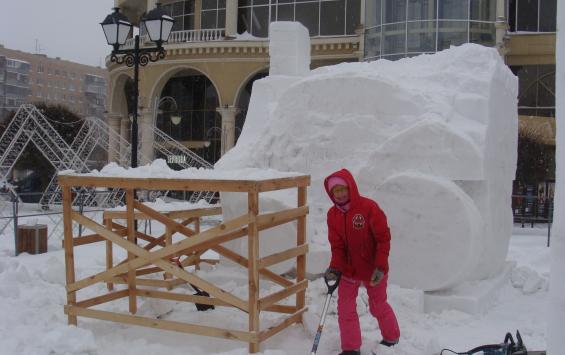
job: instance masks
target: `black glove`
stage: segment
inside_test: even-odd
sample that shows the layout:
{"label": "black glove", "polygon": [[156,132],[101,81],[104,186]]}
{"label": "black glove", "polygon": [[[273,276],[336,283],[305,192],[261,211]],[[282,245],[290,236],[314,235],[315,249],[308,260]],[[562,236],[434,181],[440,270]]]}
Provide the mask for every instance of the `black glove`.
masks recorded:
{"label": "black glove", "polygon": [[378,284],[384,277],[384,272],[378,268],[375,268],[375,269],[372,274],[370,284],[370,286],[374,286]]}
{"label": "black glove", "polygon": [[339,277],[340,272],[339,271],[335,269],[330,267],[331,268],[327,268],[324,274],[324,278],[326,281],[326,282],[330,281],[334,281],[338,279]]}

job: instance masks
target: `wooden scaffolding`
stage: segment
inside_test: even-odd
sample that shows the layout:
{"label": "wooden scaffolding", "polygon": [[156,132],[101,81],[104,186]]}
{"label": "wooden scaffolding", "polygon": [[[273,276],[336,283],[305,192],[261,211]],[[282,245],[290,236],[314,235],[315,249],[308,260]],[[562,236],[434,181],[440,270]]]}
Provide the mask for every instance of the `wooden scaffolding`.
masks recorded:
{"label": "wooden scaffolding", "polygon": [[[295,323],[301,323],[305,308],[305,294],[308,283],[305,277],[308,246],[306,242],[307,188],[311,182],[308,175],[259,180],[221,180],[99,177],[75,175],[63,175],[58,178],[63,191],[64,223],[64,240],[66,271],[67,304],[64,309],[70,324],[77,325],[77,316],[182,332],[237,340],[248,342],[250,353],[259,352],[260,343]],[[201,216],[220,212],[209,209],[161,213],[135,200],[135,190],[157,190],[241,192],[248,194],[248,210],[245,214],[201,232],[198,224]],[[247,313],[249,322],[247,330],[227,329],[136,316],[138,297],[144,297],[229,307],[233,307]],[[213,250],[224,257],[248,269],[248,300],[242,299],[185,270],[184,267],[201,263],[200,257],[207,250]],[[118,188],[126,191],[126,212],[106,212],[102,225],[74,211],[72,207],[72,188],[85,186],[92,187]],[[79,280],[75,279],[74,246],[105,241],[106,247],[106,270]],[[259,255],[260,232],[293,221],[297,221],[296,247],[263,257]],[[259,196],[261,192],[297,188],[297,207],[272,213],[259,214]],[[136,220],[153,219],[165,225],[167,231],[159,237],[150,236],[135,230]],[[268,270],[270,266],[296,258],[296,283]],[[92,309],[92,307],[126,297],[129,299],[129,314]],[[109,292],[89,299],[77,300],[77,291],[97,283],[106,283]],[[211,297],[206,297],[170,292],[173,287],[182,283],[189,283],[209,293]],[[283,320],[276,325],[265,329],[260,328],[260,315],[262,311],[286,314]],[[221,245],[244,236],[248,238],[248,257],[243,256]],[[260,276],[282,286],[282,290],[260,298]],[[112,254],[112,245],[124,248],[128,253],[127,259],[114,265]],[[88,236],[74,237],[72,226],[73,221],[96,233]],[[164,280],[144,279],[139,276],[158,272],[164,273]],[[291,305],[279,303],[294,294],[296,299]],[[173,243],[172,236],[176,233],[183,235],[185,239]],[[117,291],[113,291],[113,284],[126,284],[127,288]],[[113,219],[126,219],[126,226],[115,223]],[[174,262],[181,256],[185,256],[181,267]],[[147,242],[143,247],[136,244],[139,237]],[[147,289],[142,286],[162,287],[166,290]]]}

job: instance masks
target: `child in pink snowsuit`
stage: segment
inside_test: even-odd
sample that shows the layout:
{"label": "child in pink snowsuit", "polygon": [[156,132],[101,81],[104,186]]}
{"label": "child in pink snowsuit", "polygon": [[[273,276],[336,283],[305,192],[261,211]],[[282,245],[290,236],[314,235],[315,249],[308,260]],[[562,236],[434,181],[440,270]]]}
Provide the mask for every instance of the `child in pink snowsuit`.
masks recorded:
{"label": "child in pink snowsuit", "polygon": [[398,343],[400,335],[398,323],[394,312],[388,303],[386,291],[388,278],[388,258],[390,246],[390,233],[385,215],[374,200],[360,196],[354,178],[348,170],[343,169],[328,176],[324,183],[326,191],[334,204],[327,213],[328,233],[332,254],[330,265],[325,274],[326,279],[333,280],[341,274],[338,290],[338,317],[341,339],[342,354],[347,355],[360,354],[361,338],[359,319],[356,309],[356,301],[359,287],[362,283],[367,290],[370,312],[377,320],[383,340],[378,345],[381,349],[378,354]]}

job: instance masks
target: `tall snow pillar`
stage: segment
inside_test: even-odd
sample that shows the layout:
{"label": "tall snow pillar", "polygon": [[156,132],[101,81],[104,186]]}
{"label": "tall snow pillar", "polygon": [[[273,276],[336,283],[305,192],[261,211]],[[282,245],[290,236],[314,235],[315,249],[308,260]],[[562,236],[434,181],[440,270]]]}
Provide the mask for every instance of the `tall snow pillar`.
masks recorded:
{"label": "tall snow pillar", "polygon": [[[113,162],[119,163],[119,142],[113,134],[109,134],[108,159],[108,163]],[[121,115],[113,113],[108,115],[108,124],[110,129],[118,133],[120,132],[120,121]]]}
{"label": "tall snow pillar", "polygon": [[547,354],[552,355],[562,354],[565,348],[565,338],[563,334],[563,319],[565,319],[565,230],[565,221],[562,216],[565,211],[565,94],[565,18],[565,2],[559,0],[557,4],[556,55],[556,137],[556,183],[555,196],[554,223],[551,235],[551,258],[548,319],[548,341]]}
{"label": "tall snow pillar", "polygon": [[304,76],[309,72],[311,59],[310,48],[310,39],[308,29],[298,22],[271,22],[269,29],[269,35],[270,41],[269,45],[270,63],[270,75],[299,76]]}
{"label": "tall snow pillar", "polygon": [[235,145],[235,118],[240,109],[234,106],[227,106],[217,108],[217,112],[221,113],[222,119],[221,152],[222,156],[228,151]]}

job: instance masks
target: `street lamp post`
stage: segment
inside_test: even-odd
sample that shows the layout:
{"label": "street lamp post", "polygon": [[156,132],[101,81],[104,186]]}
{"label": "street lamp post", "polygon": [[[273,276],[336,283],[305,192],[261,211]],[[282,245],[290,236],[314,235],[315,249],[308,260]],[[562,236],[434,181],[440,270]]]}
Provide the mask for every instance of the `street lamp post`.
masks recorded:
{"label": "street lamp post", "polygon": [[156,8],[152,10],[140,19],[140,28],[145,27],[151,41],[156,43],[156,47],[140,48],[140,39],[139,35],[134,35],[134,49],[120,49],[120,46],[124,45],[132,30],[133,26],[128,20],[125,15],[119,12],[119,8],[114,8],[114,12],[108,15],[101,24],[108,43],[113,46],[110,61],[119,64],[125,63],[128,67],[134,67],[134,107],[131,130],[131,167],[137,167],[138,163],[137,153],[138,143],[138,107],[139,85],[139,66],[145,66],[150,62],[154,62],[165,57],[166,53],[163,47],[163,43],[167,42],[174,23],[174,19],[170,17],[158,2]]}

